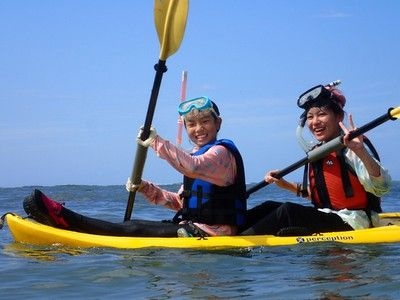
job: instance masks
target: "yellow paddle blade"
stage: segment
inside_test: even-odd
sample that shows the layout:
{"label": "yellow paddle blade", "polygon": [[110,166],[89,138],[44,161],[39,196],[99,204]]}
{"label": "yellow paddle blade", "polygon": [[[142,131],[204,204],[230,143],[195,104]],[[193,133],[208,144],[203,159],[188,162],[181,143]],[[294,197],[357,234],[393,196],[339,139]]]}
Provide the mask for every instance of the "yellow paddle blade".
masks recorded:
{"label": "yellow paddle blade", "polygon": [[399,119],[400,117],[400,107],[396,107],[396,108],[391,109],[389,112],[392,118]]}
{"label": "yellow paddle blade", "polygon": [[177,51],[183,38],[185,29],[188,12],[188,0],[155,0],[154,12],[155,24],[161,48],[159,60],[166,60],[171,55]]}

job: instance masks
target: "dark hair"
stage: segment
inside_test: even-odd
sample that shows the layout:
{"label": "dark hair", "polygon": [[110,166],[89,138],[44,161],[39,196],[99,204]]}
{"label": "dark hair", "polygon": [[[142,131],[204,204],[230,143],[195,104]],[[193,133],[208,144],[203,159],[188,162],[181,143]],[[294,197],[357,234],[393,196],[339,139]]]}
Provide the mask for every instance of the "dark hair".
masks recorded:
{"label": "dark hair", "polygon": [[211,101],[212,103],[213,108],[215,112],[217,115],[218,118],[220,115],[219,109],[217,105],[216,106],[215,102]]}
{"label": "dark hair", "polygon": [[305,107],[305,111],[303,115],[305,116],[308,112],[310,108],[315,107],[320,107],[318,108],[324,107],[333,111],[337,115],[344,115],[344,111],[343,107],[344,107],[346,102],[346,98],[340,90],[335,87],[326,86],[322,88],[325,93],[323,93],[312,102],[311,100],[309,105]]}

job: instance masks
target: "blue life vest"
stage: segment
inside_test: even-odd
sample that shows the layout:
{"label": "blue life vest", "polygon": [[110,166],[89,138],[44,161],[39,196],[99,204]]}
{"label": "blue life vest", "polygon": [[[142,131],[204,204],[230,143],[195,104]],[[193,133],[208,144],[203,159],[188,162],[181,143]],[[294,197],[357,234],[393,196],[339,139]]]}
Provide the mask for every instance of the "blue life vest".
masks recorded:
{"label": "blue life vest", "polygon": [[238,150],[232,141],[225,139],[217,140],[205,145],[196,152],[192,154],[196,156],[203,154],[209,150],[213,145],[221,145],[225,147],[235,156],[237,171],[235,182],[229,186],[218,186],[207,181],[191,178],[184,176],[183,182],[184,186],[184,190],[181,195],[183,198],[183,208],[178,212],[176,217],[180,215],[182,219],[211,225],[218,224],[235,225],[239,226],[244,224],[247,207],[247,203],[245,179],[244,166],[242,158]]}

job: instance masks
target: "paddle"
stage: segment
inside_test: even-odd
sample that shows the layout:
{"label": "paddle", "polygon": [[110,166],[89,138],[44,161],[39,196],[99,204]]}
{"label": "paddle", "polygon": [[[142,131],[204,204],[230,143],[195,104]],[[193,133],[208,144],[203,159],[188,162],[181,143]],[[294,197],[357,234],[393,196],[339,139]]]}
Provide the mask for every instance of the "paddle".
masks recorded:
{"label": "paddle", "polygon": [[[343,136],[338,136],[338,137],[307,153],[307,156],[300,160],[281,170],[276,174],[276,178],[281,178],[295,170],[306,164],[320,159],[330,153],[338,150],[344,147],[343,143]],[[350,140],[380,125],[389,120],[395,120],[400,118],[400,107],[395,108],[390,108],[387,113],[379,117],[357,129],[350,133]],[[246,191],[247,195],[248,196],[253,193],[268,185],[268,182],[262,181],[257,184]]]}
{"label": "paddle", "polygon": [[[144,141],[149,137],[152,122],[163,73],[167,71],[166,63],[166,59],[171,55],[177,51],[182,41],[185,29],[188,11],[188,0],[155,0],[154,13],[155,24],[158,37],[160,44],[160,50],[159,61],[154,67],[156,72],[149,102],[145,121],[140,139]],[[137,147],[131,178],[132,183],[136,185],[140,184],[148,148],[138,144]],[[136,192],[129,192],[127,207],[125,213],[124,221],[130,220],[133,208]]]}

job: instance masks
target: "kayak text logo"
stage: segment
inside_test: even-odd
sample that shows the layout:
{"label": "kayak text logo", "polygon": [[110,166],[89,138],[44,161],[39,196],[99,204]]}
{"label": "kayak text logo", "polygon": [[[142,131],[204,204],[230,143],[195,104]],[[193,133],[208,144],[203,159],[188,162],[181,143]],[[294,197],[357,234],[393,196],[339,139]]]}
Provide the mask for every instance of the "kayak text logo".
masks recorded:
{"label": "kayak text logo", "polygon": [[301,237],[297,237],[296,239],[297,243],[307,243],[326,242],[332,242],[339,241],[337,242],[344,241],[353,240],[353,237],[351,236],[343,236],[339,235],[335,236],[325,236],[321,235],[319,236]]}

